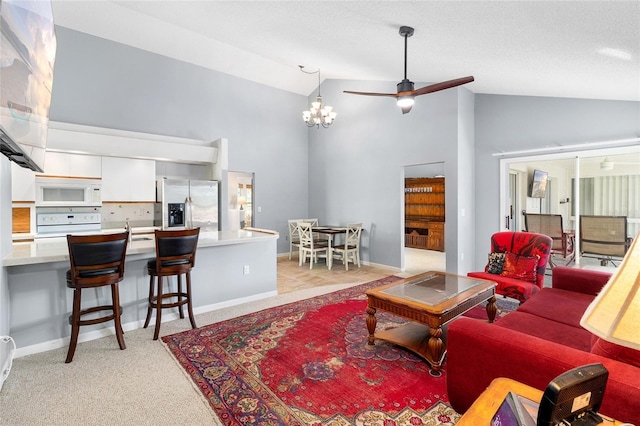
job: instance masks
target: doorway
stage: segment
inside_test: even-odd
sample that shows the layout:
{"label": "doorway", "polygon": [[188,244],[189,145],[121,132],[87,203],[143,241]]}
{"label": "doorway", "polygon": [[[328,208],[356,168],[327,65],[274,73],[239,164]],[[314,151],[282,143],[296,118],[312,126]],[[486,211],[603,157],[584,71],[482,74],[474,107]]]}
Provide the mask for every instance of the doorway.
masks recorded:
{"label": "doorway", "polygon": [[[446,228],[444,224],[444,212],[445,206],[443,200],[441,206],[430,203],[438,191],[437,185],[442,181],[442,199],[444,200],[445,162],[436,162],[404,166],[402,179],[403,183],[409,181],[419,182],[422,178],[434,184],[426,185],[416,185],[412,189],[403,184],[403,202],[401,212],[401,226],[404,238],[401,253],[401,270],[411,274],[415,274],[431,270],[446,271],[444,244]],[[432,219],[436,219],[441,217],[441,230],[436,229],[432,231],[432,240],[430,248],[437,248],[437,241],[441,241],[442,250],[427,249],[428,227],[423,228],[423,224],[413,222]],[[407,197],[414,197],[417,204],[408,205]]]}
{"label": "doorway", "polygon": [[[501,213],[505,229],[516,230],[524,230],[524,213],[542,213],[562,216],[563,230],[574,236],[576,262],[580,264],[580,217],[584,215],[607,216],[626,216],[627,238],[634,238],[640,231],[640,204],[637,200],[640,193],[640,144],[630,146],[612,147],[604,149],[544,154],[526,157],[517,157],[501,160],[501,173],[508,175],[501,183]],[[536,171],[546,172],[548,178],[546,190],[542,197],[533,198],[531,189]]]}
{"label": "doorway", "polygon": [[255,226],[254,212],[255,198],[255,173],[249,172],[223,171],[222,175],[221,196],[221,208],[222,230],[237,230]]}

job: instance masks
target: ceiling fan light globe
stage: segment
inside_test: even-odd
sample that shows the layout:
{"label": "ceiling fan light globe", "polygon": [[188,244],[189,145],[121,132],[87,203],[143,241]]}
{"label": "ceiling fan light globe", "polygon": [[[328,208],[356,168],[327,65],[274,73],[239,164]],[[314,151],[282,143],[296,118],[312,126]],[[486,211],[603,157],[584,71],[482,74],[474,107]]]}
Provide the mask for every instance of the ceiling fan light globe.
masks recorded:
{"label": "ceiling fan light globe", "polygon": [[415,101],[413,96],[402,96],[397,98],[397,104],[400,108],[404,108],[413,106],[414,102]]}

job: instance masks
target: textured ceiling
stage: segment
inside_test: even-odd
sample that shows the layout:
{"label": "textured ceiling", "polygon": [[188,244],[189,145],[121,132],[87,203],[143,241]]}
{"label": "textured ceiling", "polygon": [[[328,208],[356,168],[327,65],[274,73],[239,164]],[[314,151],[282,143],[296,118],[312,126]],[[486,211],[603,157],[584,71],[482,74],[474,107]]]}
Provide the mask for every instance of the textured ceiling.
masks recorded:
{"label": "textured ceiling", "polygon": [[[322,71],[322,78],[390,81],[388,92],[395,92],[395,84],[403,78],[403,40],[397,31],[402,24],[415,27],[415,35],[409,39],[408,78],[417,83],[430,83],[473,75],[476,81],[465,86],[475,93],[584,98],[640,101],[640,1],[309,1],[81,1],[54,0],[54,21],[58,25],[122,43],[296,93],[310,95],[317,87],[317,77],[300,72],[298,64]],[[603,53],[602,49],[614,49],[614,55]]]}

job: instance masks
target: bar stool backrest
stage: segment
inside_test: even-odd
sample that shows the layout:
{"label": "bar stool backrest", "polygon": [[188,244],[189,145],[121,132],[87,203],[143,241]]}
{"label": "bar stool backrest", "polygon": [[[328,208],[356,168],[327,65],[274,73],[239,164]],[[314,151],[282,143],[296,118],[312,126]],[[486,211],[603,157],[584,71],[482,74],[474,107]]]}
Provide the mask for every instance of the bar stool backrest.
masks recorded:
{"label": "bar stool backrest", "polygon": [[195,265],[195,256],[200,228],[173,231],[171,230],[155,230],[156,250],[156,272],[160,275],[174,275],[183,273],[192,269]]}
{"label": "bar stool backrest", "polygon": [[69,249],[71,282],[82,286],[101,286],[122,280],[124,273],[125,258],[128,239],[128,232],[123,233],[87,235],[66,235]]}

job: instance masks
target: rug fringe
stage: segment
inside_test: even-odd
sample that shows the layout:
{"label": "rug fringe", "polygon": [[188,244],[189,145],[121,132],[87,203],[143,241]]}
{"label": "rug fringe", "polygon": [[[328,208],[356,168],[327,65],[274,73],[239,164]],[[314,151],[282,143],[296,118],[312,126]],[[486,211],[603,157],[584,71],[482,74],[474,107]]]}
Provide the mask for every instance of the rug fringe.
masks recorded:
{"label": "rug fringe", "polygon": [[192,388],[197,394],[200,400],[207,408],[211,413],[216,426],[225,426],[212,408],[210,403],[198,387],[196,383],[192,379],[185,368],[181,365],[179,361],[173,354],[167,344],[161,338],[160,340],[161,344],[169,354],[171,359],[173,360],[175,364],[181,371],[183,375],[187,380],[190,384]]}

